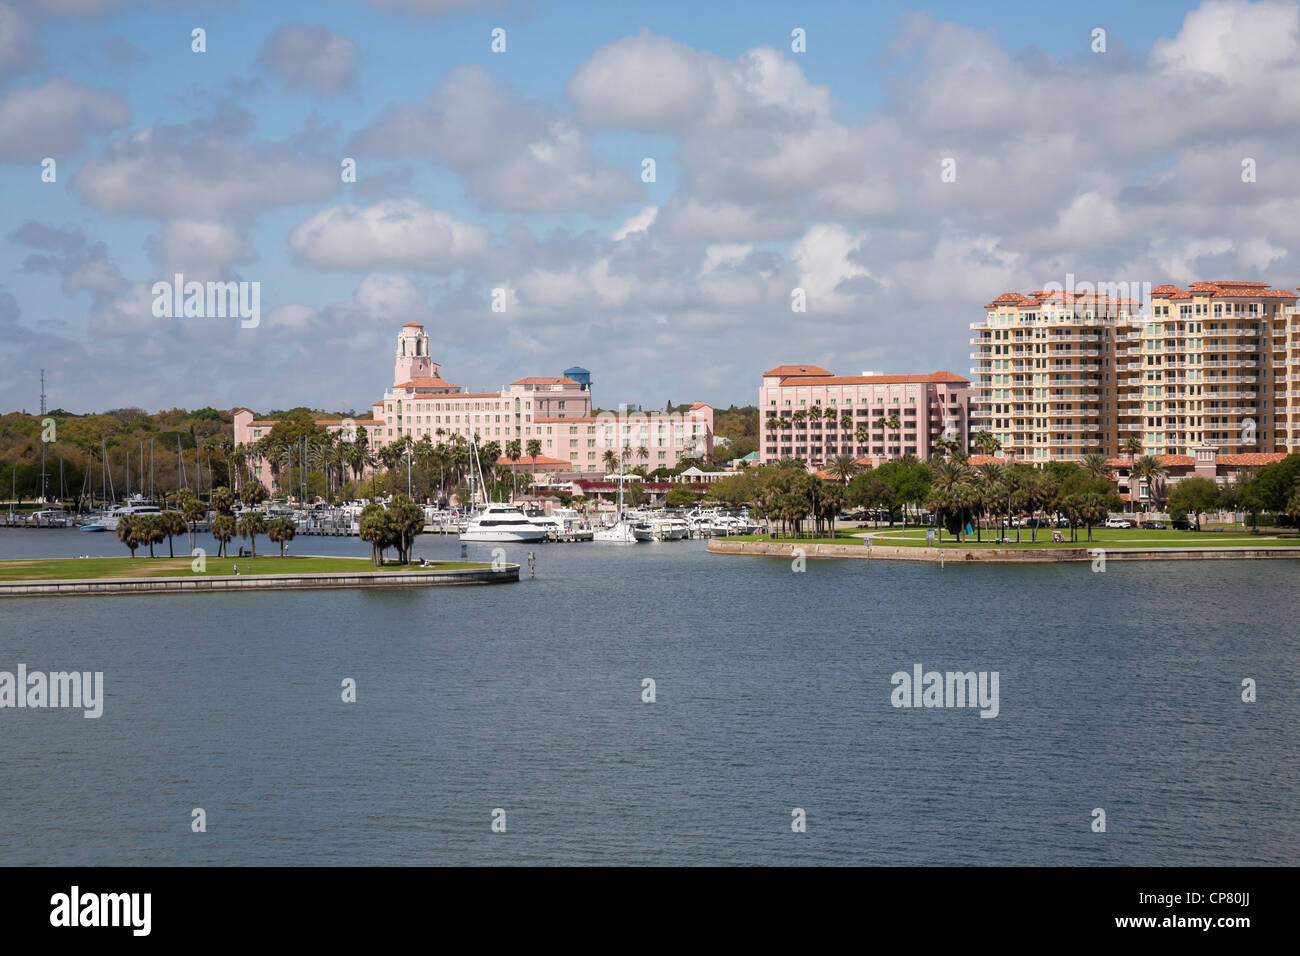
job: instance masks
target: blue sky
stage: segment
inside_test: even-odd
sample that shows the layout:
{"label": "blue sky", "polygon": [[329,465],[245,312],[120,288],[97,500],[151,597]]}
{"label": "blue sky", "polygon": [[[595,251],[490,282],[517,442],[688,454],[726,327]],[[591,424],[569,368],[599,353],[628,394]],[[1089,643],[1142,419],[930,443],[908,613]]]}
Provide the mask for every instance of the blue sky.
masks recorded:
{"label": "blue sky", "polygon": [[[785,362],[816,362],[841,372],[968,370],[967,328],[990,298],[1065,278],[1166,282],[1242,278],[1297,285],[1297,100],[1300,16],[1293,2],[1006,3],[616,4],[398,0],[250,3],[119,0],[0,0],[0,409],[33,408],[42,365],[53,404],[81,411],[126,405],[366,408],[389,383],[394,333],[405,320],[425,322],[447,378],[478,390],[580,364],[593,371],[597,401],[751,403],[761,369]],[[260,282],[263,315],[257,329],[217,318],[155,319],[147,290],[180,268],[188,279]],[[357,159],[358,183],[339,182],[341,158]],[[957,159],[957,183],[939,184],[943,158]],[[807,290],[808,313],[789,311],[792,288]],[[57,181],[41,183],[40,159],[56,158]],[[1241,182],[1242,157],[1259,164],[1258,182]],[[506,312],[489,310],[491,290],[508,289]],[[190,51],[192,28],[206,30],[206,53]],[[657,181],[641,182],[642,158],[656,160]],[[489,50],[495,27],[506,29],[506,53]],[[1104,55],[1089,49],[1096,27],[1107,30]],[[793,28],[806,30],[807,52],[791,51]]]}

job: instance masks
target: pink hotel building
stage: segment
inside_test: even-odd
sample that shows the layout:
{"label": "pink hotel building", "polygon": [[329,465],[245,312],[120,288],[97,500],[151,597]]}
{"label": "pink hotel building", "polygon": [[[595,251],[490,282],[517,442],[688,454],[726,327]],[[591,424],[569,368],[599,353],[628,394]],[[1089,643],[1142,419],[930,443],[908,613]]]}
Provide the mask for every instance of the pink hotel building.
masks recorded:
{"label": "pink hotel building", "polygon": [[[924,460],[934,450],[936,440],[946,433],[953,437],[964,452],[969,445],[968,420],[969,380],[947,371],[912,375],[883,375],[868,373],[858,376],[838,376],[818,366],[782,365],[764,372],[759,392],[760,426],[759,459],[766,464],[784,457],[799,457],[817,466],[840,454],[849,454],[874,466],[909,452]],[[892,417],[897,415],[898,429],[885,426]],[[865,441],[858,439],[859,426],[866,426]],[[851,427],[843,428],[843,415],[850,415]]]}
{"label": "pink hotel building", "polygon": [[[372,404],[372,420],[320,420],[316,423],[331,432],[342,432],[350,441],[363,429],[372,450],[409,436],[414,442],[426,437],[435,444],[457,434],[469,438],[472,430],[481,442],[519,440],[524,456],[530,439],[541,442],[541,458],[555,461],[545,467],[550,474],[604,475],[604,452],[622,445],[627,449],[626,470],[643,464],[650,469],[675,466],[682,458],[713,453],[713,408],[698,402],[685,414],[644,413],[591,415],[590,383],[563,376],[522,378],[496,392],[470,393],[443,379],[441,366],[430,358],[428,335],[419,323],[407,323],[398,334],[393,384],[381,400]],[[250,409],[234,409],[234,444],[249,446],[267,434],[276,421],[256,420]],[[270,488],[270,467],[263,461],[261,479]]]}

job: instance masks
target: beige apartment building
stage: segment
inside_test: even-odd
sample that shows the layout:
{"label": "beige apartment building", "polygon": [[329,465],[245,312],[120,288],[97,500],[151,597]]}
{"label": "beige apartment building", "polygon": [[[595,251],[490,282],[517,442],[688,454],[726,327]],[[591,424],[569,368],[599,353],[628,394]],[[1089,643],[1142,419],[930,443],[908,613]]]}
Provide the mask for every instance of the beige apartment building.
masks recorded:
{"label": "beige apartment building", "polygon": [[1142,454],[1195,456],[1197,448],[1214,445],[1223,455],[1300,451],[1300,320],[1294,291],[1272,289],[1265,283],[1218,281],[1193,283],[1186,290],[1167,284],[1155,288],[1145,312],[1137,301],[1079,292],[1006,293],[986,305],[985,321],[972,324],[972,434],[986,429],[1000,441],[1004,452],[1024,461],[1076,460],[1094,450],[1116,458],[1132,436],[1142,441]]}
{"label": "beige apartment building", "polygon": [[1266,282],[1193,282],[1187,290],[1166,284],[1152,290],[1149,316],[1127,330],[1118,354],[1126,372],[1119,402],[1119,442],[1136,435],[1148,454],[1194,455],[1196,447],[1213,444],[1224,455],[1281,452],[1300,447],[1300,423],[1294,410],[1300,397],[1300,317],[1296,313],[1296,292],[1270,289]]}
{"label": "beige apartment building", "polygon": [[1003,456],[1010,454],[1022,462],[1041,463],[1051,460],[1076,460],[1094,450],[1116,455],[1120,366],[1116,365],[1119,339],[1140,309],[1136,301],[1082,293],[1037,291],[1029,294],[1006,293],[986,305],[985,321],[972,324],[972,385],[971,434],[987,430],[1001,442]]}

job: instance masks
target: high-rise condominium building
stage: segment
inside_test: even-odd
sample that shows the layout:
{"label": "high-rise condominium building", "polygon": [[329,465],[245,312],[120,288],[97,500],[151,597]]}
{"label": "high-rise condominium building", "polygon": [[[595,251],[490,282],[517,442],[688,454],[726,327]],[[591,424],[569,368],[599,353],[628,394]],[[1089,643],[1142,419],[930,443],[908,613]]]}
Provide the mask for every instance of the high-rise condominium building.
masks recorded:
{"label": "high-rise condominium building", "polygon": [[1076,459],[1093,450],[1116,454],[1118,380],[1117,353],[1119,338],[1139,308],[1135,301],[1082,293],[1037,291],[1029,294],[1007,293],[987,304],[985,322],[972,324],[972,435],[987,430],[999,441],[1003,454],[1012,453],[1017,460],[1033,462]]}
{"label": "high-rise condominium building", "polygon": [[1224,455],[1300,449],[1300,322],[1295,293],[1257,282],[1195,282],[1186,290],[1167,284],[1154,289],[1146,309],[1137,301],[1076,292],[1006,293],[986,305],[985,321],[972,324],[973,391],[970,430],[992,432],[1004,450],[1022,461],[1076,460],[1095,450],[1114,458],[1136,437],[1144,454],[1194,455],[1196,448],[1215,444]]}
{"label": "high-rise condominium building", "polygon": [[1152,290],[1150,314],[1127,330],[1122,352],[1125,374],[1119,401],[1119,442],[1133,436],[1141,439],[1144,453],[1191,455],[1199,445],[1215,445],[1223,455],[1281,452],[1300,447],[1300,420],[1294,408],[1300,403],[1300,317],[1296,314],[1296,292],[1270,289],[1266,282],[1193,282],[1187,290],[1165,284]]}

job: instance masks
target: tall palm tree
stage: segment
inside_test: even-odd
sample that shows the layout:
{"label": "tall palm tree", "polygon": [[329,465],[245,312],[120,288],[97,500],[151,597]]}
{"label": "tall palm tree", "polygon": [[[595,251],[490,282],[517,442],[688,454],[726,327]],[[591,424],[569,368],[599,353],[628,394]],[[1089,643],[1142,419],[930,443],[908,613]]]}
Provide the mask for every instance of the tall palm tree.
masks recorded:
{"label": "tall palm tree", "polygon": [[986,430],[980,430],[971,438],[971,446],[984,455],[991,457],[995,456],[1002,446],[1000,440],[994,435]]}
{"label": "tall palm tree", "polygon": [[1141,439],[1136,436],[1129,436],[1123,443],[1122,449],[1127,454],[1130,459],[1134,459],[1142,453],[1144,447]]}
{"label": "tall palm tree", "polygon": [[1112,471],[1107,458],[1103,453],[1096,452],[1084,454],[1080,464],[1086,474],[1092,479],[1109,479]]}
{"label": "tall palm tree", "polygon": [[886,419],[884,424],[887,429],[894,431],[894,435],[895,451],[901,451],[901,424],[900,417],[897,412],[892,412]]}
{"label": "tall palm tree", "polygon": [[1154,505],[1152,510],[1157,511],[1162,510],[1160,506],[1163,497],[1164,479],[1168,473],[1168,469],[1158,457],[1153,455],[1143,455],[1134,462],[1131,472],[1140,480],[1147,480],[1149,501]]}
{"label": "tall palm tree", "polygon": [[[506,442],[505,447],[505,456],[511,461],[512,465],[516,465],[520,458],[522,449],[520,440],[513,439]],[[513,466],[511,470],[512,488],[512,501],[515,496],[517,491],[517,486],[513,479],[515,474]]]}
{"label": "tall palm tree", "polygon": [[929,504],[939,518],[940,534],[946,517],[953,514],[957,519],[957,542],[961,543],[967,512],[973,508],[977,500],[973,469],[964,463],[940,460],[933,468],[933,476],[929,498]]}
{"label": "tall palm tree", "polygon": [[[1006,469],[997,462],[986,462],[977,467],[977,484],[980,494],[980,512],[996,518],[1005,500],[1003,494],[1004,473]],[[977,541],[982,539],[977,524]]]}
{"label": "tall palm tree", "polygon": [[839,481],[841,485],[845,485],[860,472],[861,468],[851,454],[838,454],[832,458],[826,467],[826,472],[833,478]]}
{"label": "tall palm tree", "polygon": [[[869,453],[870,429],[866,423],[860,423],[853,434],[859,447],[859,452],[864,456]],[[845,417],[849,418],[848,413],[845,413]],[[851,425],[851,417],[849,421]]]}

